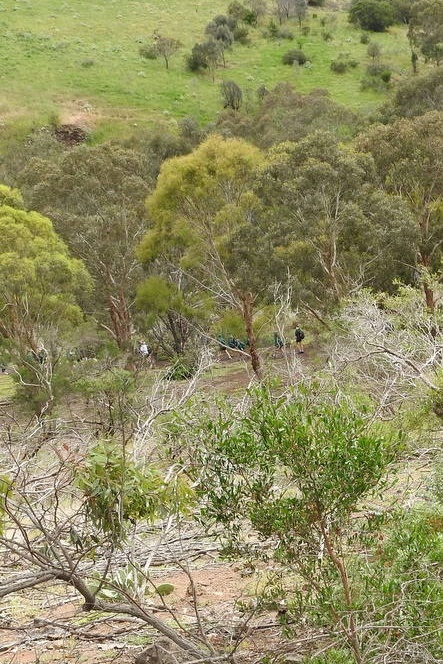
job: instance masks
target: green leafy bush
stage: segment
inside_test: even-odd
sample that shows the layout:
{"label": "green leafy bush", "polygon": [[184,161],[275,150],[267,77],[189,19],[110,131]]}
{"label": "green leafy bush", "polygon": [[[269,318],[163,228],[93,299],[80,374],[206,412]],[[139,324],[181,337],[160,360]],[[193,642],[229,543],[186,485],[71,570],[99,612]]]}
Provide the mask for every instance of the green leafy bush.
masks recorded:
{"label": "green leafy bush", "polygon": [[348,69],[348,64],[345,60],[341,59],[331,61],[330,68],[334,73],[345,73]]}
{"label": "green leafy bush", "polygon": [[308,58],[304,52],[300,49],[293,49],[286,52],[282,57],[282,63],[288,65],[292,65],[296,63],[299,65],[304,65],[308,60]]}

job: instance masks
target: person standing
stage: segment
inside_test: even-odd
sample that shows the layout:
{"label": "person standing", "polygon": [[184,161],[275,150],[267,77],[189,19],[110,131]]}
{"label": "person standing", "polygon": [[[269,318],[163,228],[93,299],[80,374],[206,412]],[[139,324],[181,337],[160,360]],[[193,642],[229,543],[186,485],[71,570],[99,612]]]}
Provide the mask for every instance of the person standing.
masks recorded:
{"label": "person standing", "polygon": [[296,324],[294,332],[296,344],[296,347],[298,351],[298,353],[304,353],[303,342],[305,335],[303,331],[298,324]]}

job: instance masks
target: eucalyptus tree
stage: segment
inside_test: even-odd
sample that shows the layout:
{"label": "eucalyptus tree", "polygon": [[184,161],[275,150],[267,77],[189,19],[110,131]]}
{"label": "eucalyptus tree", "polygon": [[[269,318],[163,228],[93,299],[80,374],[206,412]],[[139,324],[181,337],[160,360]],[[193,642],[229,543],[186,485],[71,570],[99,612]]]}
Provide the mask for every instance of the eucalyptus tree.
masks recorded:
{"label": "eucalyptus tree", "polygon": [[414,244],[416,259],[422,273],[422,280],[426,303],[431,312],[435,309],[435,294],[430,273],[440,270],[443,252],[443,112],[434,111],[409,119],[401,119],[390,125],[373,127],[359,139],[358,144],[360,148],[371,153],[386,192],[401,196],[407,205],[415,223],[416,231],[416,240]]}
{"label": "eucalyptus tree", "polygon": [[83,260],[94,279],[95,293],[88,306],[102,326],[107,329],[120,348],[126,348],[133,332],[131,307],[135,293],[135,286],[140,277],[140,266],[134,255],[134,250],[145,230],[144,199],[152,187],[148,160],[141,153],[113,145],[95,147],[81,146],[64,153],[57,161],[47,161],[35,157],[20,174],[19,179],[27,184],[27,201],[34,208],[50,216],[58,233],[62,236],[75,256]]}
{"label": "eucalyptus tree", "polygon": [[16,368],[16,376],[22,386],[30,389],[32,393],[38,392],[38,408],[47,412],[51,407],[54,397],[52,388],[54,363],[57,358],[61,334],[72,326],[82,322],[83,314],[78,303],[92,286],[90,277],[83,263],[70,255],[67,246],[56,233],[50,220],[36,212],[25,210],[16,191],[11,190],[1,187],[2,198],[11,204],[0,204],[0,232],[2,239],[0,255],[0,338],[6,346]]}
{"label": "eucalyptus tree", "polygon": [[252,245],[258,250],[256,225],[259,201],[251,189],[257,168],[264,158],[258,149],[242,141],[234,139],[225,140],[218,136],[212,136],[189,155],[172,159],[163,165],[154,191],[147,202],[151,225],[140,246],[138,254],[144,265],[149,268],[159,258],[171,262],[187,272],[200,287],[226,306],[240,311],[244,321],[246,335],[249,339],[251,360],[254,371],[260,375],[260,361],[257,351],[253,322],[254,308],[269,277],[264,271],[255,251],[250,251]]}
{"label": "eucalyptus tree", "polygon": [[300,299],[326,306],[330,306],[358,287],[368,284],[376,289],[392,290],[394,278],[411,279],[413,275],[415,228],[408,210],[399,198],[389,195],[378,186],[374,162],[370,156],[340,144],[333,136],[325,132],[315,132],[297,143],[282,143],[270,149],[266,163],[256,184],[256,190],[262,201],[265,211],[268,242],[274,249],[274,254],[292,275],[296,294]]}

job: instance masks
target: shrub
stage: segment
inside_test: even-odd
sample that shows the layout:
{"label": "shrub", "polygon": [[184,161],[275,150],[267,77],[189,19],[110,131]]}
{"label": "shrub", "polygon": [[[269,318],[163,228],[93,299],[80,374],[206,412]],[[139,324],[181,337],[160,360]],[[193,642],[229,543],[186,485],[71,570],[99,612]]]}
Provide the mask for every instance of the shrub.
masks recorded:
{"label": "shrub", "polygon": [[246,23],[250,25],[256,25],[258,17],[257,12],[253,9],[246,7],[236,0],[228,5],[228,12],[229,16]]}
{"label": "shrub", "polygon": [[249,33],[248,29],[244,26],[238,26],[234,29],[233,33],[234,41],[239,43],[245,45],[249,43]]}
{"label": "shrub", "polygon": [[381,80],[385,83],[389,83],[391,78],[392,73],[390,70],[386,70],[386,68],[380,75]]}
{"label": "shrub", "polygon": [[346,72],[348,68],[348,64],[345,60],[339,59],[336,60],[331,62],[330,67],[331,71],[335,73],[344,73]]}
{"label": "shrub", "polygon": [[381,76],[381,74],[387,70],[387,69],[386,65],[380,64],[372,63],[368,65],[366,69],[366,73],[370,76]]}
{"label": "shrub", "polygon": [[370,40],[370,37],[368,33],[362,33],[360,37],[360,43],[365,45],[369,44]]}
{"label": "shrub", "polygon": [[370,42],[368,45],[367,50],[367,56],[371,58],[374,63],[376,61],[375,60],[379,58],[381,52],[378,44],[374,42]]}
{"label": "shrub", "polygon": [[157,51],[154,45],[144,45],[139,48],[139,55],[144,58],[147,59],[153,60],[157,59],[158,55]]}
{"label": "shrub", "polygon": [[267,35],[271,38],[277,38],[279,34],[279,29],[277,25],[273,19],[271,19],[268,25],[267,32],[266,30]]}
{"label": "shrub", "polygon": [[294,35],[291,30],[290,30],[286,28],[283,28],[279,30],[278,35],[277,35],[279,39],[285,39],[291,41],[294,39]]}
{"label": "shrub", "polygon": [[322,31],[322,39],[325,41],[331,41],[333,40],[333,36],[331,32],[329,31]]}
{"label": "shrub", "polygon": [[236,111],[239,110],[242,102],[242,97],[243,97],[241,89],[234,81],[225,81],[220,85],[222,97],[224,104],[224,108],[231,108]]}
{"label": "shrub", "polygon": [[95,63],[96,62],[92,59],[86,59],[81,62],[81,66],[84,68],[88,68],[92,67]]}
{"label": "shrub", "polygon": [[205,48],[203,44],[195,44],[192,49],[191,54],[188,55],[186,59],[186,66],[189,71],[194,72],[204,69],[208,67]]}
{"label": "shrub", "polygon": [[310,27],[308,26],[303,26],[301,31],[303,36],[308,36],[310,33]]}
{"label": "shrub", "polygon": [[231,30],[235,29],[235,28],[237,24],[237,20],[234,16],[216,15],[212,20],[210,23],[212,23],[216,25],[217,26],[226,26]]}
{"label": "shrub", "polygon": [[296,63],[299,65],[303,65],[309,60],[303,51],[299,49],[293,49],[288,51],[282,56],[282,60],[283,64],[292,65]]}

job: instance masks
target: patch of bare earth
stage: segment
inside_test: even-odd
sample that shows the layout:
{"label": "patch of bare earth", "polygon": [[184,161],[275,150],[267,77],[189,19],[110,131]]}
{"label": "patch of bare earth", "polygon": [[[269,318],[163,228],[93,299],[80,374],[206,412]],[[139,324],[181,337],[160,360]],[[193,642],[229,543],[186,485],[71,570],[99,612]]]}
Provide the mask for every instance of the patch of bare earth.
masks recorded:
{"label": "patch of bare earth", "polygon": [[[80,601],[74,598],[67,588],[56,586],[45,593],[32,591],[15,598],[12,602],[3,602],[0,624],[0,663],[21,664],[56,662],[106,662],[117,661],[121,664],[132,662],[138,652],[156,638],[155,634],[137,621],[120,616],[102,616],[83,612]],[[158,617],[172,624],[171,615],[176,615],[184,626],[191,629],[196,624],[195,599],[203,622],[209,626],[208,637],[215,647],[223,645],[233,628],[236,601],[243,596],[250,581],[242,576],[239,567],[231,564],[205,560],[192,569],[193,586],[187,573],[174,569],[156,570],[150,575],[154,583],[171,583],[175,588],[165,601],[168,611],[160,605],[155,612]],[[254,648],[252,639],[249,647]]]}

